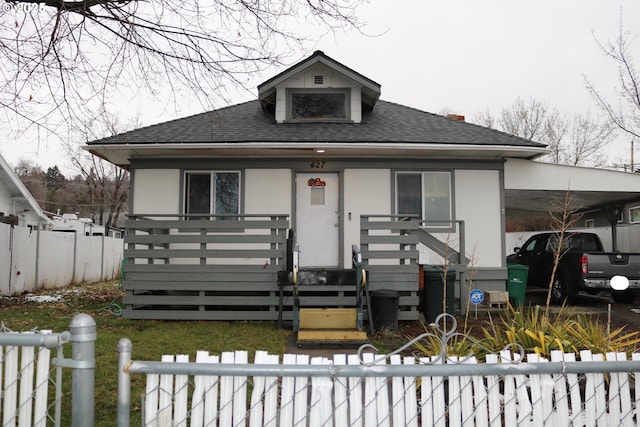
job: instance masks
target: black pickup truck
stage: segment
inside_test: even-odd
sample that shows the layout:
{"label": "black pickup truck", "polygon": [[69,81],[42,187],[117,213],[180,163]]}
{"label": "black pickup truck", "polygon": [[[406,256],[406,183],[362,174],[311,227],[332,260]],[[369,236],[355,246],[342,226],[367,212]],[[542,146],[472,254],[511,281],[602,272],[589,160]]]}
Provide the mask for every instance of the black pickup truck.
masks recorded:
{"label": "black pickup truck", "polygon": [[[634,291],[640,290],[640,253],[605,253],[598,235],[592,233],[570,232],[565,235],[560,259],[552,286],[551,298],[554,303],[572,302],[580,291],[594,294],[604,290],[610,291],[614,301],[632,303],[635,296]],[[507,263],[521,264],[529,267],[527,286],[548,287],[553,267],[555,250],[558,244],[558,233],[541,233],[531,236],[522,246],[514,249],[515,253],[507,257]],[[626,290],[614,290],[611,285],[611,279],[615,276],[624,276],[630,284]]]}

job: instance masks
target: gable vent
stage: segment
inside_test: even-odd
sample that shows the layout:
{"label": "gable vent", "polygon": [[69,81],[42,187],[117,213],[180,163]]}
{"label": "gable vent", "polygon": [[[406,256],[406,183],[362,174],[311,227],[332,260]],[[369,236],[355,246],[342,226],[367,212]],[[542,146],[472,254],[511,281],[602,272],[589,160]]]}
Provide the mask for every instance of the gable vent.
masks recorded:
{"label": "gable vent", "polygon": [[322,75],[314,75],[313,78],[313,83],[316,85],[323,85],[324,83],[324,76]]}

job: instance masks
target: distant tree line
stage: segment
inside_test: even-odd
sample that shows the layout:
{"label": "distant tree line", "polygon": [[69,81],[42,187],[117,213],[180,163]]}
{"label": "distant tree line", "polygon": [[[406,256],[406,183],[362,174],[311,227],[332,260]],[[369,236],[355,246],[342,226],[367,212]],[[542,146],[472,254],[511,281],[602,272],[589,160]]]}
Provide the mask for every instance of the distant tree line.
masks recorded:
{"label": "distant tree line", "polygon": [[15,168],[15,172],[44,211],[55,214],[74,213],[81,217],[91,218],[96,224],[117,227],[123,227],[122,213],[127,213],[127,206],[129,183],[128,173],[124,170],[114,167],[109,167],[99,160],[93,159],[81,169],[79,173],[72,177],[66,177],[56,165],[45,170],[39,165],[29,160],[22,159]]}

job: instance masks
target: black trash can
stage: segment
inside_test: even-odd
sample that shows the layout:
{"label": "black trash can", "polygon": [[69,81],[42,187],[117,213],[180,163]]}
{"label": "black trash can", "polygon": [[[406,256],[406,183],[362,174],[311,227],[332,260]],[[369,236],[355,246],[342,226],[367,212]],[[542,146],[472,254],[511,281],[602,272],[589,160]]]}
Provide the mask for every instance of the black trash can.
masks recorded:
{"label": "black trash can", "polygon": [[399,291],[384,289],[374,290],[370,292],[373,323],[374,329],[378,331],[383,329],[398,330]]}
{"label": "black trash can", "polygon": [[[430,323],[434,322],[437,316],[443,313],[443,304],[445,295],[444,276],[444,267],[435,265],[424,265],[423,308],[426,322]],[[448,268],[446,272],[446,313],[454,316],[455,300],[455,289],[456,271],[452,268]]]}

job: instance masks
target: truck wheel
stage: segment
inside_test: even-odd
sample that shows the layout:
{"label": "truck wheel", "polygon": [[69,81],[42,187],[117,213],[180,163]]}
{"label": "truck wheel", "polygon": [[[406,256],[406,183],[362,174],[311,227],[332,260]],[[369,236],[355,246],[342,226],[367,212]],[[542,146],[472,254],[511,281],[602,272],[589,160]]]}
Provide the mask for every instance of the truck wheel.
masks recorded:
{"label": "truck wheel", "polygon": [[628,290],[623,290],[625,291],[612,291],[611,294],[613,300],[617,303],[625,303],[630,304],[634,303],[635,295],[632,291]]}
{"label": "truck wheel", "polygon": [[568,288],[568,282],[564,274],[558,273],[554,279],[551,289],[551,302],[554,304],[560,304],[573,302],[575,299],[575,292],[571,292]]}

